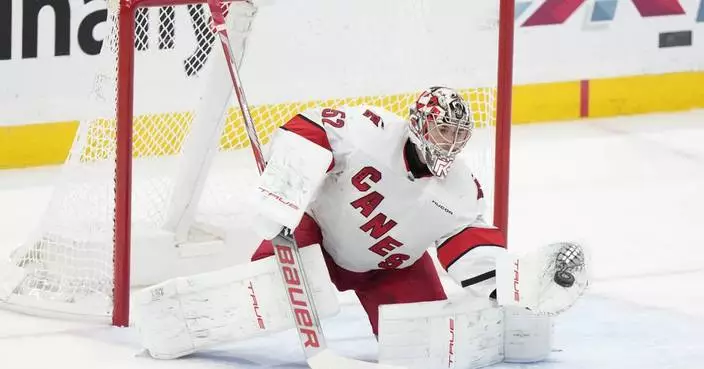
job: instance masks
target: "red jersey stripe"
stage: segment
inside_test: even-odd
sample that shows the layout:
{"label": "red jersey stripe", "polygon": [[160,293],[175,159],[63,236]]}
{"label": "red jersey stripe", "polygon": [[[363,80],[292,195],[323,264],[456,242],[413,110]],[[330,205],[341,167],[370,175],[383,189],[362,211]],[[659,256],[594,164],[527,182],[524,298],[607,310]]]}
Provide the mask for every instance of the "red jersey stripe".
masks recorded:
{"label": "red jersey stripe", "polygon": [[494,228],[482,228],[468,227],[462,231],[447,240],[441,245],[437,249],[438,258],[442,266],[446,269],[468,252],[477,247],[482,246],[493,246],[505,248],[505,241],[502,232]]}

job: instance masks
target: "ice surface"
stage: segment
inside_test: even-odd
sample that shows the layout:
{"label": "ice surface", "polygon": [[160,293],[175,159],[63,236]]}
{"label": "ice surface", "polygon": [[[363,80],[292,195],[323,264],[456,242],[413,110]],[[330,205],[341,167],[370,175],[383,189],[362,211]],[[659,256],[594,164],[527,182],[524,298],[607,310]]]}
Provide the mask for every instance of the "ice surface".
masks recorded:
{"label": "ice surface", "polygon": [[[513,134],[509,247],[521,250],[557,240],[575,240],[590,246],[595,280],[587,295],[556,322],[555,351],[548,361],[531,365],[501,364],[496,368],[600,368],[677,369],[704,368],[704,234],[702,230],[704,202],[704,110],[683,113],[648,115],[552,124],[515,126]],[[293,332],[217,348],[175,361],[157,361],[141,354],[134,330],[32,317],[0,310],[0,367],[9,369],[98,368],[156,369],[219,368],[304,368],[302,353]],[[0,255],[9,252],[35,226],[52,190],[48,185],[57,172],[55,167],[0,172]],[[378,349],[361,307],[346,293],[342,314],[323,323],[332,348],[341,354],[373,361]]]}

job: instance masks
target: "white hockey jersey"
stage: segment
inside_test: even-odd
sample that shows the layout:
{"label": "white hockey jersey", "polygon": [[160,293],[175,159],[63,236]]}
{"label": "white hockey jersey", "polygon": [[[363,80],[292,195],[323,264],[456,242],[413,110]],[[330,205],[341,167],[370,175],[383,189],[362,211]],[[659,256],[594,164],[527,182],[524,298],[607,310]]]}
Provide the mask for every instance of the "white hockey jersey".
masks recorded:
{"label": "white hockey jersey", "polygon": [[[486,295],[492,292],[494,283],[487,283],[495,276],[494,255],[505,244],[498,229],[486,226],[482,218],[484,201],[481,187],[465,164],[457,161],[444,179],[431,175],[418,159],[414,145],[409,142],[409,126],[401,117],[378,107],[362,106],[335,109],[316,108],[297,115],[281,128],[300,135],[332,151],[333,159],[325,180],[308,210],[322,230],[324,248],[338,265],[350,271],[363,272],[375,269],[395,269],[410,266],[430,247],[438,247],[438,257],[442,265],[464,286],[479,287],[486,283]],[[462,257],[473,249],[471,257]]]}

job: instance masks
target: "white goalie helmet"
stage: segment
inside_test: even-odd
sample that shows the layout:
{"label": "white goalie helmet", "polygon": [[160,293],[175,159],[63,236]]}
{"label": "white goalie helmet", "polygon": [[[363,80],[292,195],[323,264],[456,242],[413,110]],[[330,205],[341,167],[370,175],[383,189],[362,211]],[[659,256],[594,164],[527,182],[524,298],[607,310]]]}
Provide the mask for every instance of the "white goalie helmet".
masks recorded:
{"label": "white goalie helmet", "polygon": [[467,104],[457,92],[451,88],[435,86],[422,92],[410,108],[410,122],[411,140],[421,151],[425,162],[431,173],[439,177],[446,176],[456,156],[466,145],[471,136],[474,125],[471,112]]}

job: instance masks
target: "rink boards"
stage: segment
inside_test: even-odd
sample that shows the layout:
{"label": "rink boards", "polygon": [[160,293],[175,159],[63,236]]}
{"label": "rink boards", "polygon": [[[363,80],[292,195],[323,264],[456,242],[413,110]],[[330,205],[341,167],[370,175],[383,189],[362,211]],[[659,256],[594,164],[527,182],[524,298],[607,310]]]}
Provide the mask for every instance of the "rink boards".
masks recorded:
{"label": "rink boards", "polygon": [[[563,121],[593,117],[606,117],[623,115],[686,110],[704,107],[704,72],[683,72],[675,73],[549,83],[519,85],[514,87],[513,96],[513,124]],[[46,122],[24,125],[0,126],[0,169],[28,167],[63,163],[71,146],[79,121],[66,121],[64,122]],[[298,105],[305,106],[307,102],[295,102],[277,105]],[[364,100],[370,97],[353,97],[348,100]],[[276,106],[267,109],[283,110]]]}

